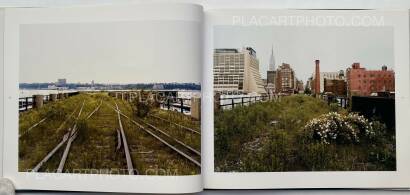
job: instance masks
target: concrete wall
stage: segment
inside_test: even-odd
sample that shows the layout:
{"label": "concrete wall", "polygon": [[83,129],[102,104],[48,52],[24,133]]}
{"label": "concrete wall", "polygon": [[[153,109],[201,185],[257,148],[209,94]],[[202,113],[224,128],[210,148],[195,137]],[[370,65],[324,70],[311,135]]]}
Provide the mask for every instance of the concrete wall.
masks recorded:
{"label": "concrete wall", "polygon": [[192,97],[191,100],[191,117],[196,119],[199,120],[200,120],[201,116],[201,98]]}

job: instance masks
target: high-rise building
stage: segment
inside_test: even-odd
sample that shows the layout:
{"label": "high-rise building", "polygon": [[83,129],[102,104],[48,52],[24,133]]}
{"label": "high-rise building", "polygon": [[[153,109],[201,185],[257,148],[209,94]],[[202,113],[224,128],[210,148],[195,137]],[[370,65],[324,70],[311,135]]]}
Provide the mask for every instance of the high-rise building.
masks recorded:
{"label": "high-rise building", "polygon": [[267,79],[266,89],[267,93],[270,93],[268,94],[272,95],[276,93],[276,85],[275,87],[276,83],[276,70],[268,70],[267,73],[267,77],[266,81]]}
{"label": "high-rise building", "polygon": [[307,89],[311,94],[314,86],[313,85],[313,77],[309,77],[307,81],[306,82],[305,89]]}
{"label": "high-rise building", "polygon": [[262,94],[266,93],[263,84],[259,70],[259,61],[256,56],[256,51],[250,47],[246,47],[241,50],[235,49],[215,49],[214,54],[214,90],[219,92],[226,93],[257,93]]}
{"label": "high-rise building", "polygon": [[296,79],[294,70],[291,68],[290,64],[285,63],[281,63],[283,64],[277,68],[279,69],[276,70],[276,84],[275,89],[276,87],[276,92],[281,93],[294,93],[297,88],[297,81]]}
{"label": "high-rise building", "polygon": [[276,76],[276,71],[268,70],[267,73],[267,83],[275,84]]}
{"label": "high-rise building", "polygon": [[276,69],[275,64],[275,60],[273,50],[273,45],[272,47],[270,56],[269,65],[269,71],[275,71]]}
{"label": "high-rise building", "polygon": [[266,91],[271,95],[273,95],[275,92],[276,94],[276,68],[274,55],[273,50],[273,45],[272,47],[269,62],[269,68],[267,72],[267,80]]}
{"label": "high-rise building", "polygon": [[371,93],[384,92],[395,92],[395,74],[393,70],[388,70],[386,66],[382,66],[381,70],[367,70],[361,67],[359,63],[353,63],[351,68],[346,69],[347,90],[348,96],[368,96],[373,94]]}
{"label": "high-rise building", "polygon": [[159,84],[155,83],[152,88],[154,90],[163,90],[164,89],[164,85],[163,84]]}
{"label": "high-rise building", "polygon": [[66,84],[66,79],[64,78],[62,79],[58,79],[56,84],[58,85],[56,86],[65,86]]}
{"label": "high-rise building", "polygon": [[297,85],[296,84],[297,88],[296,91],[299,93],[303,93],[304,91],[304,85],[302,80],[298,80],[296,81]]}

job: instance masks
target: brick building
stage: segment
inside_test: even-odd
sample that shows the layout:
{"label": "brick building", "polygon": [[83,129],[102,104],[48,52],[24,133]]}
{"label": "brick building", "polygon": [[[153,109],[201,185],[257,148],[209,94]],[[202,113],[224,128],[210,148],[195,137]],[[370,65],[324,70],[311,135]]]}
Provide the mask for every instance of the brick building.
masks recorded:
{"label": "brick building", "polygon": [[337,96],[346,96],[347,94],[347,90],[346,81],[343,79],[324,79],[324,92],[327,93],[331,93]]}
{"label": "brick building", "polygon": [[395,76],[393,70],[388,70],[386,66],[382,66],[382,70],[367,70],[359,65],[361,63],[353,63],[351,68],[347,68],[346,72],[347,90],[348,96],[369,96],[373,93],[382,92],[395,92]]}
{"label": "brick building", "polygon": [[296,79],[294,70],[291,68],[290,64],[282,63],[281,67],[280,65],[276,72],[276,79],[275,88],[278,93],[294,93],[297,88],[297,79]]}

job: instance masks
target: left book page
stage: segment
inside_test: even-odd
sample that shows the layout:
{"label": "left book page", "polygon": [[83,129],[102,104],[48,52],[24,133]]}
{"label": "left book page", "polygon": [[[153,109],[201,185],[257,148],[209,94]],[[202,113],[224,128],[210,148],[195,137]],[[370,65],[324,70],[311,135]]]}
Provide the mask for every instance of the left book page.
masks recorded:
{"label": "left book page", "polygon": [[188,193],[202,190],[200,149],[201,145],[200,120],[202,49],[202,6],[187,4],[138,4],[131,6],[109,6],[66,8],[25,8],[5,10],[4,52],[4,110],[3,163],[3,177],[11,179],[17,189],[160,193]]}

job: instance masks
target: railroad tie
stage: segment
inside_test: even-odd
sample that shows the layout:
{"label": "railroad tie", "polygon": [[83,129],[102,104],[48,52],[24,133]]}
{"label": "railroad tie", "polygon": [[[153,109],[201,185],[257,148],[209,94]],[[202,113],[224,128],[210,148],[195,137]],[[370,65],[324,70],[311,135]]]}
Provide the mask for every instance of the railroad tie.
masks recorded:
{"label": "railroad tie", "polygon": [[121,147],[121,135],[119,130],[118,129],[116,130],[117,134],[117,143],[118,143],[116,148],[117,152]]}

